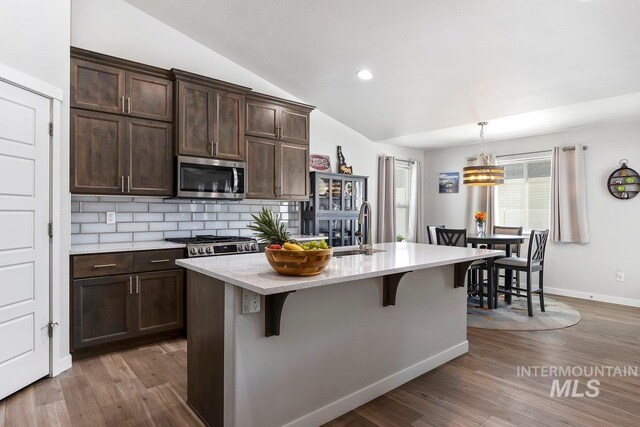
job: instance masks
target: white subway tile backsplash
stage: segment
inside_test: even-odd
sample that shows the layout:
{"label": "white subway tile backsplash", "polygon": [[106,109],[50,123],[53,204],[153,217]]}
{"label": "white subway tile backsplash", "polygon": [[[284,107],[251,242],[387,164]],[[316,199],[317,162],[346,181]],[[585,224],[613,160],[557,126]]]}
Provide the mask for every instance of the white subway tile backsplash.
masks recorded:
{"label": "white subway tile backsplash", "polygon": [[99,214],[97,213],[73,213],[72,211],[71,218],[71,222],[74,223],[94,223],[99,222]]}
{"label": "white subway tile backsplash", "polygon": [[178,210],[178,205],[173,204],[157,203],[152,203],[148,205],[149,207],[149,212],[177,212]]}
{"label": "white subway tile backsplash", "polygon": [[132,222],[133,220],[133,214],[131,213],[116,213],[116,222]]}
{"label": "white subway tile backsplash", "polygon": [[81,233],[85,234],[100,233],[109,233],[116,232],[116,224],[96,223],[82,223],[81,226]]}
{"label": "white subway tile backsplash", "polygon": [[163,221],[164,219],[164,214],[162,213],[149,213],[143,212],[145,213],[135,213],[134,216],[134,221],[137,222],[142,222]]}
{"label": "white subway tile backsplash", "polygon": [[138,232],[149,231],[149,223],[143,222],[130,222],[128,223],[121,223],[117,224],[117,232]]}
{"label": "white subway tile backsplash", "polygon": [[178,229],[178,223],[176,222],[150,222],[149,225],[149,230],[152,231],[174,231]]}
{"label": "white subway tile backsplash", "polygon": [[118,212],[148,212],[150,206],[146,203],[139,203],[133,202],[131,203],[118,203],[117,208],[118,208]]}
{"label": "white subway tile backsplash", "polygon": [[249,205],[245,205],[242,204],[238,205],[230,205],[229,208],[229,212],[251,212],[251,206]]}
{"label": "white subway tile backsplash", "polygon": [[[162,240],[167,238],[188,237],[206,234],[224,236],[253,236],[253,232],[246,227],[253,221],[251,213],[259,212],[264,206],[279,214],[291,233],[299,233],[299,214],[296,202],[262,201],[254,200],[232,201],[214,201],[203,199],[167,199],[148,197],[74,196],[72,198],[72,244],[124,242],[139,241]],[[106,224],[106,214],[110,211],[116,211],[116,224]]]}
{"label": "white subway tile backsplash", "polygon": [[167,221],[191,221],[192,218],[191,213],[167,213],[165,214],[164,215],[164,220]]}
{"label": "white subway tile backsplash", "polygon": [[115,211],[116,204],[108,202],[80,202],[80,208],[81,212],[102,212]]}
{"label": "white subway tile backsplash", "polygon": [[170,238],[180,238],[191,237],[191,232],[189,231],[166,231],[168,232],[164,232],[164,237],[165,239]]}
{"label": "white subway tile backsplash", "polygon": [[204,223],[202,222],[179,222],[178,225],[178,229],[181,230],[200,230],[204,229]]}
{"label": "white subway tile backsplash", "polygon": [[133,237],[132,233],[106,233],[104,234],[100,234],[100,239],[99,243],[114,243],[129,242],[133,241]]}
{"label": "white subway tile backsplash", "polygon": [[94,244],[99,243],[99,235],[97,234],[73,234],[71,237],[71,245],[88,244]]}
{"label": "white subway tile backsplash", "polygon": [[228,228],[231,229],[243,229],[248,227],[246,226],[250,223],[247,221],[229,221],[228,224]]}
{"label": "white subway tile backsplash", "polygon": [[218,220],[231,221],[238,220],[241,218],[240,217],[239,213],[218,213],[217,218]]}
{"label": "white subway tile backsplash", "polygon": [[134,233],[134,241],[154,241],[163,240],[164,236],[162,232],[143,232],[141,233]]}
{"label": "white subway tile backsplash", "polygon": [[179,204],[178,207],[178,212],[204,212],[205,209],[203,204]]}

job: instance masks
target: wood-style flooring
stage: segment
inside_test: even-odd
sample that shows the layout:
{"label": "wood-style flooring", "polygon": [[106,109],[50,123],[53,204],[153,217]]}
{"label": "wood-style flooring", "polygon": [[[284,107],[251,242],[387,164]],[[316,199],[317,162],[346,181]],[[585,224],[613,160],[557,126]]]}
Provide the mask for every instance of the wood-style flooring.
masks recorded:
{"label": "wood-style flooring", "polygon": [[[640,309],[573,299],[553,297],[575,306],[584,317],[578,325],[562,330],[538,332],[505,332],[469,329],[470,352],[332,421],[327,426],[551,426],[562,425],[589,426],[640,426],[640,377],[600,378],[600,394],[597,398],[549,397],[552,378],[518,378],[516,366],[531,365],[593,366],[599,365],[640,366]],[[150,346],[76,362],[72,369],[55,378],[43,379],[0,402],[0,427],[31,426],[202,426],[186,404],[186,341],[177,339]],[[579,391],[585,391],[587,378],[581,378]]]}

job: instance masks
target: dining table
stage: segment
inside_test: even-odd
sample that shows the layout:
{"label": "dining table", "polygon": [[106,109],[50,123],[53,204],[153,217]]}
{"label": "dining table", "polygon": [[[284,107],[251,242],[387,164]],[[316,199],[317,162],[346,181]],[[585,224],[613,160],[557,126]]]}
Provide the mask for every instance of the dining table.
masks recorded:
{"label": "dining table", "polygon": [[[471,234],[467,236],[467,242],[475,248],[484,245],[489,249],[494,249],[495,245],[506,245],[505,250],[505,256],[510,258],[513,254],[511,245],[524,243],[525,236],[521,235],[497,234],[490,234],[488,233],[483,235]],[[488,274],[489,279],[488,284],[489,298],[486,306],[490,309],[497,308],[497,291],[499,275]],[[512,284],[513,274],[512,270],[505,270],[505,288],[510,289]],[[493,265],[493,258],[489,258],[487,267],[492,273]],[[511,295],[505,294],[505,303],[511,304]]]}

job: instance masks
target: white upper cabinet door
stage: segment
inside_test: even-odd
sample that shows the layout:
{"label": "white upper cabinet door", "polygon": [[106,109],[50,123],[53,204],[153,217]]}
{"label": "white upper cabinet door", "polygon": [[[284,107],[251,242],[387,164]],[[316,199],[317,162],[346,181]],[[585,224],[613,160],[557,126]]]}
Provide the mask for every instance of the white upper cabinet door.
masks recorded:
{"label": "white upper cabinet door", "polygon": [[48,230],[50,198],[49,177],[49,151],[50,139],[48,129],[50,117],[50,100],[46,98],[4,82],[0,82],[0,400],[49,373],[49,341],[48,334],[49,312],[49,245]]}

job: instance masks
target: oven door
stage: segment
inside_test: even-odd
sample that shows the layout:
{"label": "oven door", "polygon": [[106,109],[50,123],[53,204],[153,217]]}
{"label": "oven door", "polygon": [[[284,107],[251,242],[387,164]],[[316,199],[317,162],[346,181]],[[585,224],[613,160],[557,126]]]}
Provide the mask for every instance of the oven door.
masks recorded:
{"label": "oven door", "polygon": [[177,156],[177,197],[194,198],[239,199],[244,199],[246,195],[245,190],[245,163],[229,161],[181,156]]}

